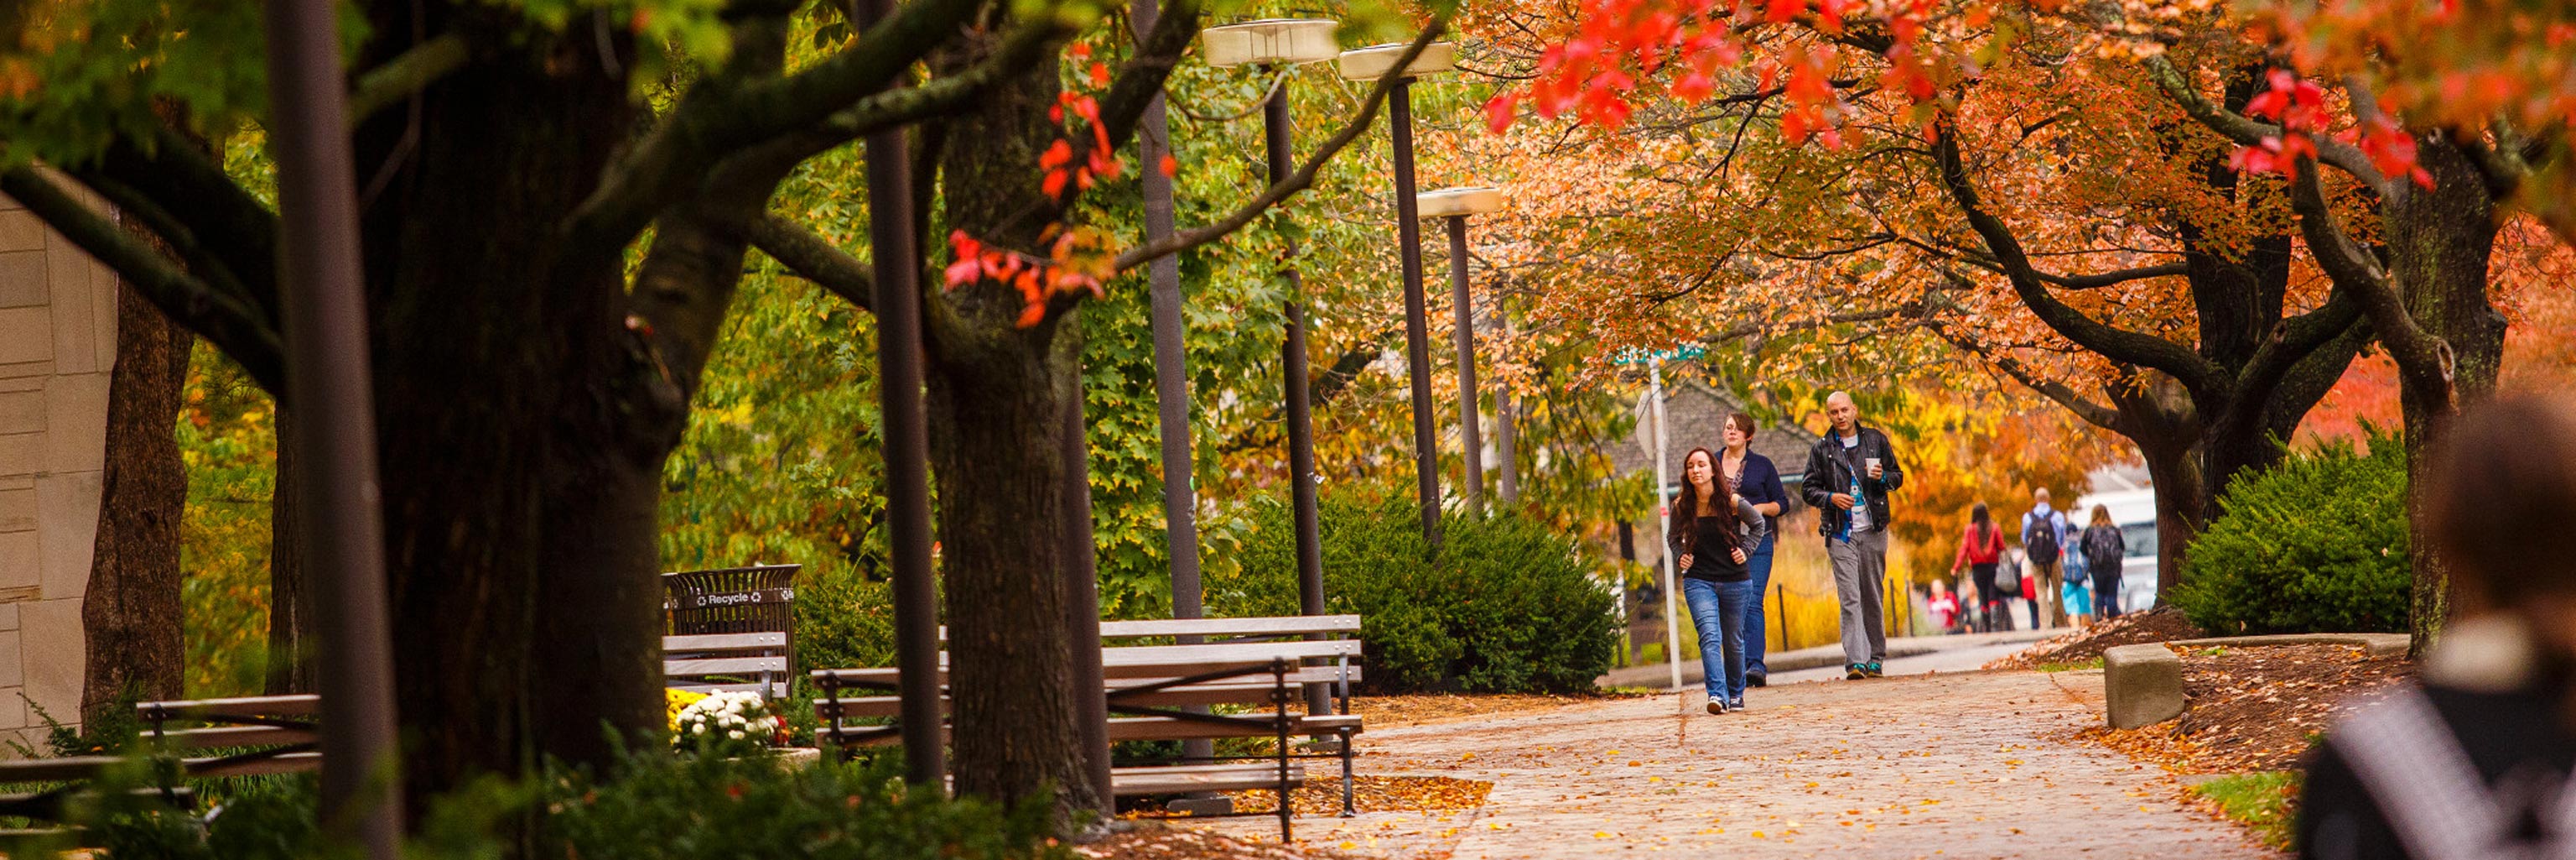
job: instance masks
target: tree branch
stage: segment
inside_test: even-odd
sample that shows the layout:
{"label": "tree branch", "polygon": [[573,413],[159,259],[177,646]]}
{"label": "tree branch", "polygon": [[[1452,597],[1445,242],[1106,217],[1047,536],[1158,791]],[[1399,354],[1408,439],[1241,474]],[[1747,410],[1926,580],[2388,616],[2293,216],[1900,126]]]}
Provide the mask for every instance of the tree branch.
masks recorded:
{"label": "tree branch", "polygon": [[843,251],[827,240],[778,213],[772,212],[750,223],[746,230],[752,244],[795,274],[812,282],[861,309],[873,312],[873,277],[870,265]]}
{"label": "tree branch", "polygon": [[76,172],[74,179],[100,179],[96,187],[120,185],[155,202],[243,287],[242,299],[258,312],[258,318],[273,329],[280,316],[277,288],[277,221],[273,212],[228,177],[191,142],[167,128],[159,128],[152,139],[140,143],[122,140],[110,147],[97,166]]}
{"label": "tree branch", "polygon": [[[2164,93],[2190,116],[2204,126],[2241,145],[2254,147],[2267,137],[2277,138],[2284,132],[2279,126],[2260,122],[2233,112],[2207,99],[2191,85],[2187,75],[2166,56],[2158,55],[2143,61],[2150,76]],[[2391,190],[2390,182],[2358,148],[2321,136],[2314,136],[2313,141],[2321,161],[2334,166],[2384,194]]]}
{"label": "tree branch", "polygon": [[1993,350],[1983,343],[1952,331],[1946,322],[1936,318],[1926,318],[1926,324],[1938,336],[1964,351],[1977,356],[2023,385],[2069,410],[2085,421],[2108,430],[2125,434],[2126,429],[2118,410],[2085,398],[2064,383],[2045,378],[2010,355]]}
{"label": "tree branch", "polygon": [[2290,183],[2292,207],[2299,217],[2300,229],[2313,257],[2339,290],[2351,290],[2382,344],[2387,347],[2410,385],[2428,393],[2446,391],[2453,371],[2449,345],[2416,323],[2391,279],[2372,256],[2351,239],[2340,226],[2322,192],[2311,162]]}
{"label": "tree branch", "polygon": [[983,6],[984,0],[918,0],[900,5],[898,11],[838,53],[795,75],[750,81],[729,78],[711,79],[691,88],[678,107],[627,156],[611,166],[600,186],[575,210],[567,229],[568,255],[611,255],[645,227],[670,199],[701,180],[718,161],[738,151],[816,124],[891,85],[914,61],[948,41]]}
{"label": "tree branch", "polygon": [[348,98],[347,123],[353,128],[375,113],[425,90],[430,84],[461,67],[471,58],[470,48],[465,38],[457,33],[448,33],[414,45],[400,54],[367,72],[356,81]]}
{"label": "tree branch", "polygon": [[2036,273],[2019,241],[2002,221],[1984,210],[1962,162],[1958,144],[1959,130],[1954,122],[1944,119],[1933,145],[1942,181],[1974,229],[1987,244],[2015,293],[2040,321],[2078,345],[2115,361],[2155,368],[2169,374],[2199,395],[2216,395],[2231,387],[2221,370],[2189,348],[2164,339],[2107,325],[2056,299]]}
{"label": "tree branch", "polygon": [[117,272],[124,284],[131,286],[177,323],[204,336],[240,364],[262,388],[284,403],[285,397],[282,339],[257,310],[236,297],[227,295],[190,276],[157,251],[146,246],[131,233],[81,203],[69,192],[34,166],[21,166],[0,172],[0,193],[6,193],[89,255]]}
{"label": "tree branch", "polygon": [[[1175,233],[1162,239],[1129,249],[1117,256],[1114,269],[1121,271],[1216,240],[1237,231],[1286,198],[1311,186],[1320,168],[1367,131],[1399,79],[1391,75],[1377,80],[1356,116],[1288,176],[1273,183],[1265,192],[1224,218],[1210,224]],[[1393,68],[1404,68],[1445,29],[1446,15],[1436,17],[1396,61]]]}

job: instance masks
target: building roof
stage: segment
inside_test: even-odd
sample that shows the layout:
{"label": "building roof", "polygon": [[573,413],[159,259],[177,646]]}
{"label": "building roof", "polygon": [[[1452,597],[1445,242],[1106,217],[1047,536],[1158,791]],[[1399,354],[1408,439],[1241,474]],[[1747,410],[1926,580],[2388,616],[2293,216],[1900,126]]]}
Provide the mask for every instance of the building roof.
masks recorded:
{"label": "building roof", "polygon": [[[1752,412],[1732,395],[1697,380],[1685,378],[1669,381],[1665,388],[1665,413],[1671,429],[1667,437],[1666,472],[1668,481],[1680,481],[1681,459],[1694,447],[1718,448],[1725,415],[1737,411]],[[1750,448],[1772,460],[1785,482],[1796,482],[1803,474],[1809,448],[1819,437],[1794,424],[1774,422],[1757,430]],[[1622,476],[1653,468],[1654,431],[1650,404],[1642,394],[1631,407],[1638,419],[1631,437],[1608,445],[1615,469]]]}

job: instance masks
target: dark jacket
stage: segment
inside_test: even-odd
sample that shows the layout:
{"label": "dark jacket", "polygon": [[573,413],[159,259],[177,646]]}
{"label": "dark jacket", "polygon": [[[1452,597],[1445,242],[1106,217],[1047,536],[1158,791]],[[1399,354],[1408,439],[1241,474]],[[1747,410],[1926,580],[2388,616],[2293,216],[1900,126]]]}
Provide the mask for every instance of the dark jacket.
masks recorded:
{"label": "dark jacket", "polygon": [[2116,579],[2126,552],[2125,537],[2116,525],[2094,525],[2084,531],[2080,542],[2083,556],[2089,571],[2097,578],[2107,577]]}
{"label": "dark jacket", "polygon": [[[1872,532],[1885,531],[1891,518],[1888,493],[1902,487],[1904,474],[1887,436],[1875,428],[1857,427],[1858,445],[1851,449],[1844,449],[1837,433],[1829,427],[1822,439],[1811,447],[1801,494],[1806,503],[1820,511],[1819,534],[1832,536],[1845,531],[1850,514],[1833,504],[1830,496],[1846,491],[1855,476],[1859,476],[1868,499]],[[1880,458],[1883,472],[1881,478],[1873,480],[1866,478],[1865,460],[1870,457]]]}
{"label": "dark jacket", "polygon": [[[1698,523],[1686,520],[1677,499],[1670,507],[1666,540],[1677,574],[1688,575],[1698,571],[1700,575],[1692,578],[1733,580],[1749,577],[1742,564],[1736,563],[1730,557],[1698,551]],[[1754,507],[1750,500],[1736,501],[1739,525],[1737,545],[1750,555],[1770,536],[1766,518]],[[1696,564],[1690,570],[1678,567],[1681,555],[1694,555]],[[1714,553],[1723,553],[1723,549],[1715,549]],[[1725,573],[1740,574],[1731,577]]]}

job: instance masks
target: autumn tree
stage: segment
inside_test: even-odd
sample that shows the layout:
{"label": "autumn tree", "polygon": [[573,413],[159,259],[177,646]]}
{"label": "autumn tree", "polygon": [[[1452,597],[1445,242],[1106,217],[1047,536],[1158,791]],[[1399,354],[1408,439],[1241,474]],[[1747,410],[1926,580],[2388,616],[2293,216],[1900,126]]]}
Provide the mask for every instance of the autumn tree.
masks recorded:
{"label": "autumn tree", "polygon": [[[1101,7],[925,0],[875,22],[846,22],[839,7],[798,3],[359,4],[351,99],[360,187],[400,709],[418,742],[405,762],[411,797],[424,800],[476,773],[522,774],[541,754],[600,763],[611,750],[600,729],[659,731],[656,515],[663,461],[679,437],[756,235],[779,256],[825,260],[816,280],[842,289],[865,270],[767,206],[773,190],[802,163],[877,129],[918,124],[919,219],[957,232],[923,280],[936,470],[959,676],[955,768],[959,790],[1010,799],[1052,781],[1064,806],[1091,807],[1073,744],[1058,577],[1075,519],[1044,488],[1066,477],[1061,416],[1078,389],[1079,304],[1093,293],[1085,276],[1225,236],[1309,181],[1332,147],[1231,215],[1158,248],[1087,247],[1064,215],[1079,190],[1118,179],[1117,150],[1197,29],[1199,6],[1173,2],[1121,62],[1089,67],[1099,95],[1066,97],[1054,46],[1100,19]],[[13,40],[0,125],[8,163],[0,187],[124,276],[142,296],[218,346],[272,393],[280,390],[275,215],[177,136],[261,121],[257,20],[249,8],[51,5]],[[74,200],[72,184],[95,190],[170,245],[167,254],[135,241]],[[189,101],[195,128],[178,129],[143,108],[152,96]],[[790,37],[826,45],[812,57],[791,54]],[[1365,129],[1375,97],[1341,139]]]}

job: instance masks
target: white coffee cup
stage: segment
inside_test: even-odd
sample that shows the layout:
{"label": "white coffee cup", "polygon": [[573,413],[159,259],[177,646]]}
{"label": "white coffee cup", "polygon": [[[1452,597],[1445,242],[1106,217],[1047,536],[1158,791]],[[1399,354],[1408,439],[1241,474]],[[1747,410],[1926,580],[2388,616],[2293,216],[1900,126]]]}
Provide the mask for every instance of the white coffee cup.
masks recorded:
{"label": "white coffee cup", "polygon": [[1865,467],[1871,469],[1878,469],[1881,465],[1881,459],[1874,457],[1864,458]]}

